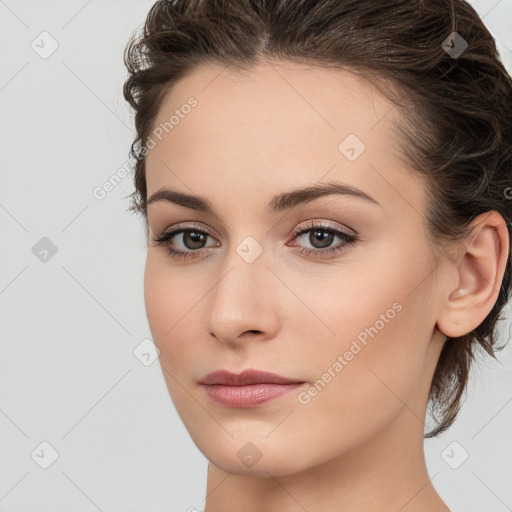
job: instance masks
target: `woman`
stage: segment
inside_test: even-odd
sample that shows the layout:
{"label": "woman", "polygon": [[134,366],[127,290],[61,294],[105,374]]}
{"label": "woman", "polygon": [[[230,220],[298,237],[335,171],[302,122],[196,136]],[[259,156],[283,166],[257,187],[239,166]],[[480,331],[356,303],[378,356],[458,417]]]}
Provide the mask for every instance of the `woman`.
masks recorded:
{"label": "woman", "polygon": [[[157,1],[148,14],[142,35],[133,35],[124,56],[129,73],[123,92],[136,114],[134,209],[144,214],[149,242],[145,274],[146,313],[170,395],[194,442],[209,461],[205,512],[336,510],[394,512],[445,512],[449,510],[429,480],[422,442],[448,429],[458,413],[474,351],[479,346],[494,356],[497,321],[511,291],[510,242],[512,147],[512,82],[497,54],[495,42],[472,7],[462,0],[382,0],[236,0]],[[424,433],[427,408],[438,422],[432,432]]]}

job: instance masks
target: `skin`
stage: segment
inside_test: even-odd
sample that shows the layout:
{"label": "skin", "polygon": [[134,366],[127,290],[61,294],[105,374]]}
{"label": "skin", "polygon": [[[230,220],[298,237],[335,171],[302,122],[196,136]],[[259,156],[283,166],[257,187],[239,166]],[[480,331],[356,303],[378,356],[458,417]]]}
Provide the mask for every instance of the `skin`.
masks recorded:
{"label": "skin", "polygon": [[[449,251],[434,252],[425,228],[426,198],[425,182],[401,161],[391,123],[400,121],[398,110],[367,81],[345,70],[333,70],[281,61],[261,63],[243,76],[218,65],[201,66],[175,85],[163,101],[154,126],[163,123],[193,95],[199,103],[150,150],[146,163],[148,197],[163,187],[207,198],[216,213],[205,213],[162,200],[148,205],[149,244],[144,279],[146,313],[170,395],[191,437],[209,462],[205,512],[245,511],[288,512],[334,510],[394,512],[448,512],[427,473],[423,447],[424,422],[430,383],[446,337],[464,335],[479,324],[495,304],[506,264],[508,237],[504,219],[494,211],[477,217],[470,237]],[[247,368],[262,369],[314,385],[361,333],[390,309],[396,314],[365,344],[306,405],[299,401],[297,392],[253,409],[236,409],[213,403],[197,380],[221,367],[237,373]],[[271,215],[265,207],[275,194],[330,181],[352,185],[373,197],[379,205],[350,195],[327,195]],[[336,236],[329,246],[343,249],[326,257],[300,254],[299,247],[322,248],[306,234],[293,238],[294,232],[312,220],[357,234],[358,242],[352,247]],[[171,240],[176,250],[204,252],[194,259],[174,259],[152,239],[177,224],[193,224],[210,235],[198,247],[180,233]],[[366,149],[355,161],[349,161],[337,147],[351,132],[364,142]],[[264,251],[249,264],[235,250],[250,235]],[[249,468],[236,454],[249,442],[261,458]]]}

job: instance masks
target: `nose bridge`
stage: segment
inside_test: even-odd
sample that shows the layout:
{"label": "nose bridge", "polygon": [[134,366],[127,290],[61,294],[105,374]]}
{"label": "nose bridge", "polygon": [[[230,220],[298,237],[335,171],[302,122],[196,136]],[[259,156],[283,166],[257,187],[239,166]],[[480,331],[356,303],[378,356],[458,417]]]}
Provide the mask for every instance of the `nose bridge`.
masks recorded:
{"label": "nose bridge", "polygon": [[219,279],[213,289],[209,304],[206,327],[210,333],[214,333],[217,337],[234,338],[248,330],[257,330],[266,331],[269,327],[267,322],[276,309],[272,307],[269,278],[273,275],[267,268],[268,261],[262,245],[252,236],[246,236],[241,242],[235,243],[223,257]]}
{"label": "nose bridge", "polygon": [[267,262],[264,256],[263,246],[252,236],[247,236],[240,242],[234,245],[230,248],[229,253],[224,256],[225,260],[222,265],[223,270],[221,273],[222,277],[217,284],[217,291],[216,296],[221,296],[225,301],[229,302],[233,299],[238,300],[243,299],[243,303],[254,302],[258,302],[258,297],[264,290],[264,285],[268,271],[266,268]]}

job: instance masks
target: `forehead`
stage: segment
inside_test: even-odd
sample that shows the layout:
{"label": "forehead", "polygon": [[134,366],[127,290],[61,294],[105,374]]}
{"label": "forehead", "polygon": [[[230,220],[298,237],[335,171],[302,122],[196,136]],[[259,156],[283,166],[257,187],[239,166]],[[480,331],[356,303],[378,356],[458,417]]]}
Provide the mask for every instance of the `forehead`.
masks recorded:
{"label": "forehead", "polygon": [[[174,84],[171,91],[165,96],[154,122],[154,127],[165,124],[174,111],[184,109],[192,96],[198,103],[186,116],[195,119],[200,117],[200,124],[205,130],[209,128],[208,121],[215,121],[218,129],[236,131],[241,127],[269,133],[273,132],[271,122],[278,122],[280,127],[303,129],[306,122],[310,127],[309,136],[329,130],[339,136],[349,129],[364,137],[386,116],[385,128],[377,131],[377,135],[389,127],[389,123],[398,116],[394,105],[373,86],[370,79],[361,76],[349,70],[294,63],[289,61],[273,61],[258,64],[249,70],[237,70],[214,64],[202,65],[194,69],[184,78]],[[182,124],[179,131],[186,133],[187,125],[194,124],[194,130],[198,128],[193,120]]]}
{"label": "forehead", "polygon": [[[177,83],[165,97],[153,124],[153,133],[160,128],[146,162],[148,195],[166,185],[175,185],[184,190],[183,182],[193,190],[208,190],[208,185],[215,186],[221,175],[224,186],[243,181],[251,186],[242,192],[271,183],[273,189],[287,190],[296,182],[316,182],[329,171],[329,177],[344,182],[372,188],[376,195],[384,183],[375,173],[404,172],[404,180],[412,179],[402,161],[396,138],[392,135],[393,123],[400,122],[400,115],[393,103],[372,86],[371,81],[347,70],[279,61],[262,63],[247,71],[242,72],[211,64],[198,67]],[[351,145],[362,155],[351,161],[344,152]],[[389,176],[388,183],[393,183],[393,177]]]}

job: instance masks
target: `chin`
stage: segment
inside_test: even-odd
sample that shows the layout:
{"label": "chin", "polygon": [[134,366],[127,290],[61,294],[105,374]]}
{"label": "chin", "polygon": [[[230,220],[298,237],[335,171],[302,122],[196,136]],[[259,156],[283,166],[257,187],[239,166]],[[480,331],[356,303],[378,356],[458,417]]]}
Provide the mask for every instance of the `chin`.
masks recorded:
{"label": "chin", "polygon": [[255,477],[262,477],[266,478],[273,477],[281,477],[298,473],[309,467],[303,458],[301,461],[293,460],[290,452],[280,455],[275,453],[270,456],[264,456],[252,465],[242,462],[238,459],[237,455],[233,456],[233,452],[225,453],[214,452],[211,451],[207,454],[203,452],[210,462],[224,471],[224,472],[239,475],[245,475]]}
{"label": "chin", "polygon": [[284,476],[300,472],[320,462],[314,456],[310,459],[301,446],[293,446],[289,443],[284,442],[283,438],[278,436],[265,438],[267,430],[263,434],[260,427],[260,432],[254,435],[249,433],[244,434],[238,433],[231,436],[224,431],[214,438],[208,434],[192,436],[193,441],[206,458],[213,464],[227,473],[262,477],[279,476]]}

